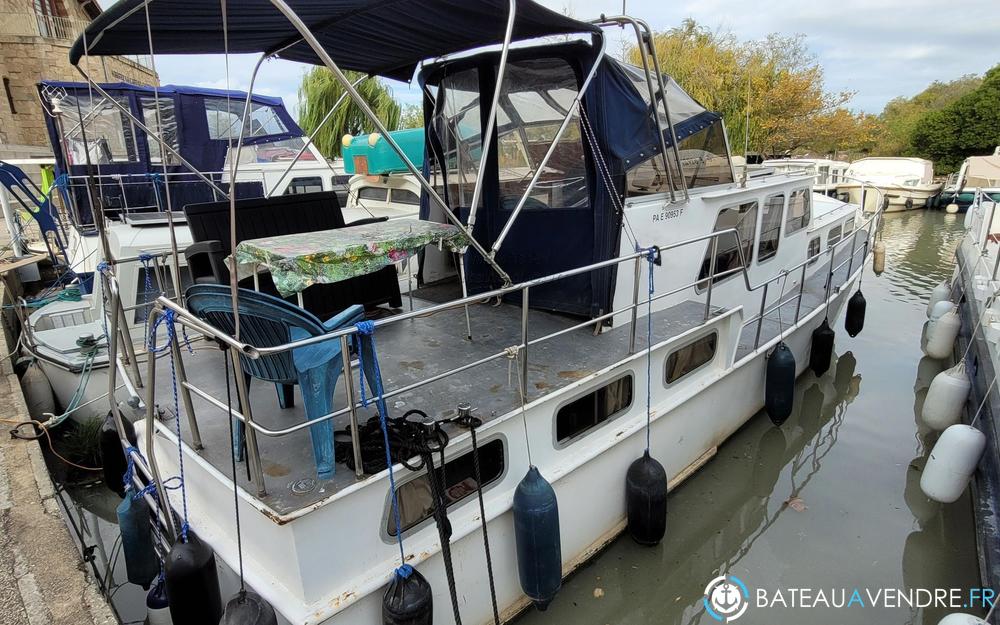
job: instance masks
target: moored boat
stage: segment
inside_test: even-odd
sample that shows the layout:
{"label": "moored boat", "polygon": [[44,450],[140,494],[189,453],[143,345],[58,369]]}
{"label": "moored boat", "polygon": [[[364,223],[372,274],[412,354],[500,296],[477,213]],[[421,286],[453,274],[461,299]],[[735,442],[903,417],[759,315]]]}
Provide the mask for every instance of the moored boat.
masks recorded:
{"label": "moored boat", "polygon": [[[903,157],[869,157],[852,162],[845,175],[845,181],[837,185],[838,193],[846,194],[845,199],[854,203],[862,204],[866,212],[878,208],[876,202],[885,199],[885,212],[895,212],[926,207],[934,203],[942,188],[942,184],[934,181],[933,163],[924,159]],[[865,184],[877,187],[882,193],[882,197],[864,194]]]}

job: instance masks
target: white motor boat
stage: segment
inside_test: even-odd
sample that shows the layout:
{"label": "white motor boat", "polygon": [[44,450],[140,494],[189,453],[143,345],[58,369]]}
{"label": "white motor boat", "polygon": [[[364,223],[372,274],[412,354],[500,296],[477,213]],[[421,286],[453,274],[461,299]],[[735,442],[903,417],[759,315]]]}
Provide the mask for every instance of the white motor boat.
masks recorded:
{"label": "white motor boat", "polygon": [[837,187],[841,182],[850,164],[844,161],[828,159],[805,158],[767,159],[760,164],[759,168],[772,168],[775,172],[784,173],[795,171],[806,171],[815,177],[814,191],[832,196],[836,194]]}
{"label": "white motor boat", "polygon": [[[837,185],[837,192],[845,194],[844,198],[854,203],[863,204],[865,210],[870,212],[878,207],[876,202],[883,200],[887,202],[885,212],[895,212],[926,207],[935,200],[941,191],[943,184],[934,181],[933,163],[925,159],[902,157],[869,157],[852,162],[846,173],[846,180]],[[882,193],[885,198],[867,194],[862,199],[864,182],[876,186]]]}

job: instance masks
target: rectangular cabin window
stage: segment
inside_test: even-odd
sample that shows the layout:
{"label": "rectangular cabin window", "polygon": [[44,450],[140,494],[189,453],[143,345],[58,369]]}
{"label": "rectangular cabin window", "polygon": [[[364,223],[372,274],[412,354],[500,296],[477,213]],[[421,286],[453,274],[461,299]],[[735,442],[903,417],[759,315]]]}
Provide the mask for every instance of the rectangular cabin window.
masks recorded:
{"label": "rectangular cabin window", "polygon": [[[733,183],[733,170],[721,119],[679,142],[679,152],[684,182],[689,189]],[[634,196],[670,191],[669,179],[673,179],[675,189],[679,190],[681,186],[675,163],[670,157],[667,161],[672,176],[666,176],[662,156],[655,155],[638,164],[627,164],[630,168],[627,174],[627,195]],[[641,94],[646,97],[645,91]]]}
{"label": "rectangular cabin window", "polygon": [[855,227],[855,217],[853,216],[849,218],[844,222],[843,232],[845,237],[852,233]]}
{"label": "rectangular cabin window", "polygon": [[[68,95],[61,102],[67,159],[70,165],[85,165],[89,160],[92,165],[104,165],[139,161],[135,129],[131,121],[117,106],[130,110],[129,98],[122,96],[115,96],[113,102],[96,94],[92,98],[88,95]],[[82,117],[85,127],[81,123]]]}
{"label": "rectangular cabin window", "polygon": [[391,192],[391,203],[410,205],[419,205],[420,201],[420,196],[410,190],[402,189],[393,189]]}
{"label": "rectangular cabin window", "polygon": [[830,248],[837,244],[842,238],[842,227],[839,225],[830,230],[828,234],[828,240],[827,244],[828,248]]}
{"label": "rectangular cabin window", "polygon": [[387,201],[388,189],[383,187],[378,187],[366,186],[360,188],[357,193],[358,200],[365,200],[383,202]]}
{"label": "rectangular cabin window", "polygon": [[[405,532],[431,517],[433,513],[433,502],[429,477],[424,474],[399,486],[396,491],[399,508],[401,529]],[[475,495],[477,488],[473,460],[473,453],[469,451],[446,462],[444,472],[446,480],[445,500],[448,507]],[[505,469],[505,454],[502,440],[495,439],[480,445],[479,452],[480,471],[484,487],[500,479]],[[396,536],[395,518],[390,500],[388,504],[386,531],[391,536]],[[436,466],[435,471],[440,479],[441,466]]]}
{"label": "rectangular cabin window", "polygon": [[665,382],[670,384],[695,371],[711,361],[715,357],[718,341],[718,332],[712,332],[670,353],[666,361]]}
{"label": "rectangular cabin window", "polygon": [[[707,249],[699,275],[699,281],[707,281],[709,275],[713,276],[714,283],[736,275],[738,269],[742,267],[740,252],[742,250],[743,259],[747,264],[751,263],[755,238],[758,207],[757,201],[751,201],[732,207],[722,209],[718,215],[714,230],[715,232],[736,229],[738,236],[731,233],[720,235],[716,238],[717,241],[714,274],[711,265],[712,240],[707,241]],[[698,288],[707,288],[707,283],[702,282]]]}
{"label": "rectangular cabin window", "polygon": [[167,165],[179,165],[180,161],[171,150],[164,150],[158,138],[174,151],[179,153],[180,149],[178,141],[178,128],[173,99],[161,95],[159,99],[159,112],[157,108],[157,99],[153,97],[140,97],[139,102],[145,124],[151,132],[146,138],[148,145],[150,162],[154,164],[162,164],[164,155],[166,152]]}
{"label": "rectangular cabin window", "polygon": [[[239,137],[245,102],[242,98],[229,99],[214,97],[204,98],[204,104],[210,139],[235,139]],[[246,121],[245,137],[257,137],[288,133],[288,128],[279,116],[275,107],[257,102],[251,102],[249,115]]]}
{"label": "rectangular cabin window", "polygon": [[785,236],[788,236],[804,228],[809,225],[811,213],[810,202],[811,204],[810,189],[801,189],[793,191],[789,199],[785,230]]}
{"label": "rectangular cabin window", "polygon": [[633,376],[629,374],[619,378],[584,395],[564,405],[556,412],[556,445],[565,443],[582,435],[603,423],[622,414],[631,406],[633,398]]}
{"label": "rectangular cabin window", "polygon": [[785,199],[784,194],[777,194],[768,197],[765,201],[761,221],[761,229],[758,247],[758,264],[775,256],[778,249]]}
{"label": "rectangular cabin window", "polygon": [[292,179],[284,194],[286,195],[310,193],[323,191],[322,178],[319,176],[309,176],[307,177],[296,177]]}
{"label": "rectangular cabin window", "polygon": [[819,237],[815,237],[810,240],[808,247],[807,256],[809,259],[808,264],[811,265],[817,262],[821,247],[821,241]]}

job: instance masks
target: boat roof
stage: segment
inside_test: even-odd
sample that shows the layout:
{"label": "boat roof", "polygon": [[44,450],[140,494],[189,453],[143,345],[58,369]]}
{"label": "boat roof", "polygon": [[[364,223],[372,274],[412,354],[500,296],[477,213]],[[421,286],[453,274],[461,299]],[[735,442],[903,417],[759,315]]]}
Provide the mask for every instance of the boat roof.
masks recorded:
{"label": "boat roof", "polygon": [[[510,0],[337,0],[285,0],[340,68],[408,81],[421,61],[503,42]],[[284,59],[318,65],[324,64],[290,21],[268,0],[242,0],[223,16],[223,3],[200,0],[120,0],[92,21],[70,49],[70,62],[76,66],[85,55],[168,54],[268,53]],[[585,34],[600,36],[599,28],[543,7],[532,0],[517,0],[512,40],[519,41],[552,35]]]}
{"label": "boat roof", "polygon": [[[161,96],[177,94],[182,95],[195,95],[211,97],[226,97],[236,100],[244,101],[247,95],[245,91],[228,90],[182,85],[166,85],[155,87],[121,82],[99,84],[107,92],[130,92],[153,95],[155,93]],[[43,87],[47,87],[68,90],[78,90],[87,91],[91,88],[87,82],[81,82],[50,80],[42,80],[39,84]],[[252,101],[273,106],[284,107],[283,100],[279,97],[252,94]]]}

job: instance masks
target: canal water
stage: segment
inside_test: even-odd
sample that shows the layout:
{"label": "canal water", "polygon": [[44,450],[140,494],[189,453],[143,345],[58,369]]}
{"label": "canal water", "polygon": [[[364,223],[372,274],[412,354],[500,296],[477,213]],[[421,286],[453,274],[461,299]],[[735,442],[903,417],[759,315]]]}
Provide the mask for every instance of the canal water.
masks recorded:
{"label": "canal water", "polygon": [[[838,320],[836,341],[837,363],[820,379],[808,372],[797,382],[795,412],[781,427],[774,427],[762,412],[720,447],[714,459],[669,495],[667,537],[658,547],[641,547],[624,535],[568,580],[547,612],[526,612],[517,625],[706,625],[718,623],[702,605],[706,586],[724,572],[742,579],[751,593],[751,605],[738,621],[739,625],[810,624],[936,625],[948,611],[931,608],[809,608],[755,607],[758,588],[773,602],[776,590],[803,588],[837,592],[868,589],[967,588],[980,586],[969,495],[950,505],[935,504],[920,492],[919,477],[936,436],[921,426],[919,415],[928,384],[945,364],[922,358],[919,344],[929,290],[952,272],[954,251],[961,236],[961,217],[923,210],[885,216],[886,271],[877,278],[868,267],[861,286],[868,303],[864,332],[850,339]],[[791,605],[789,592],[782,593],[786,604]]]}
{"label": "canal water", "polygon": [[[939,505],[922,496],[918,482],[935,436],[920,425],[919,412],[930,381],[946,364],[922,358],[919,344],[927,297],[934,284],[951,275],[954,250],[961,236],[961,217],[926,210],[886,216],[887,269],[881,277],[866,271],[862,287],[868,302],[865,331],[852,340],[837,322],[837,361],[822,378],[808,373],[798,380],[794,413],[782,427],[772,426],[764,413],[756,416],[720,448],[714,459],[670,494],[667,536],[661,545],[647,549],[622,536],[565,582],[562,591],[544,614],[531,609],[518,620],[518,625],[685,625],[718,623],[705,610],[702,601],[707,583],[724,572],[741,578],[752,593],[804,587],[835,593],[884,589],[967,588],[979,586],[971,503],[967,495],[952,505]],[[83,521],[86,545],[94,544],[97,569],[111,571],[113,600],[123,622],[142,622],[144,591],[124,582],[124,567],[115,545],[114,507],[118,500],[101,486],[71,489],[76,517]],[[936,624],[948,611],[932,608],[751,608],[739,620],[739,625],[808,624]]]}

